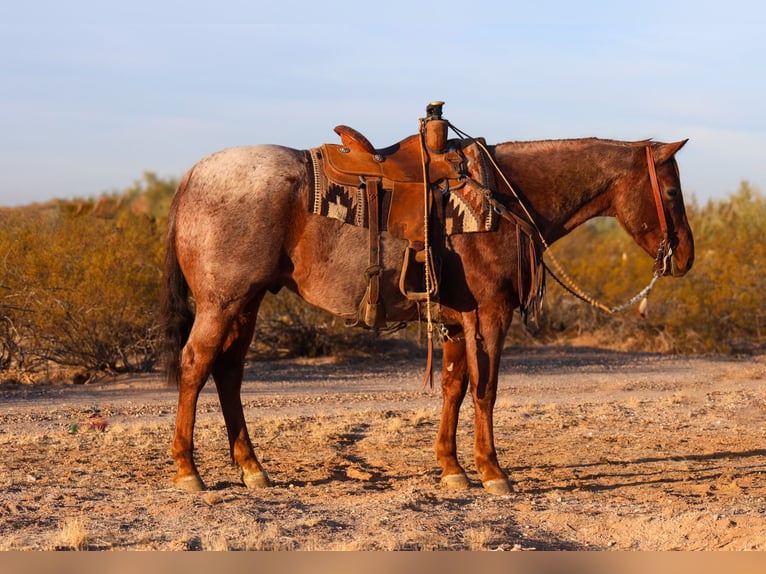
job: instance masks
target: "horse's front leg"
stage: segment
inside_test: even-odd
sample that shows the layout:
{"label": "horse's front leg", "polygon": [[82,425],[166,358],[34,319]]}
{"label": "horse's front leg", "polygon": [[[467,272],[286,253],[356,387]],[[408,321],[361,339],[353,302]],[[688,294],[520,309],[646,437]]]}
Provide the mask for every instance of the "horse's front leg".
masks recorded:
{"label": "horse's front leg", "polygon": [[449,330],[443,346],[442,389],[443,399],[441,420],[435,446],[436,456],[442,467],[441,484],[447,488],[454,489],[468,489],[469,483],[464,470],[458,461],[456,436],[460,407],[467,391],[468,383],[466,364],[465,340],[463,334],[462,327],[452,326]]}
{"label": "horse's front leg", "polygon": [[481,309],[470,317],[466,316],[464,321],[466,352],[466,363],[474,407],[475,421],[475,433],[474,452],[476,467],[485,489],[494,494],[509,494],[510,484],[507,475],[499,466],[494,441],[493,412],[496,398],[500,357],[505,334],[510,323],[510,311],[506,311],[502,305],[493,307]]}

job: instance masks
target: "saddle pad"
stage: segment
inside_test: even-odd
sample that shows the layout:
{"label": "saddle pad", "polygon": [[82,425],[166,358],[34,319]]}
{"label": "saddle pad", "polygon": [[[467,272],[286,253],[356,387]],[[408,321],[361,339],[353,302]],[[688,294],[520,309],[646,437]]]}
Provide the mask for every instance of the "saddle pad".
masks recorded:
{"label": "saddle pad", "polygon": [[[498,216],[485,199],[485,194],[481,188],[494,189],[494,180],[481,150],[476,144],[469,144],[462,148],[465,159],[465,172],[469,177],[462,180],[446,179],[439,184],[445,200],[444,209],[445,232],[449,235],[464,233],[491,231],[497,228]],[[311,184],[308,200],[308,212],[339,220],[344,223],[367,228],[367,200],[361,177],[357,185],[348,184],[348,179],[337,181],[330,178],[325,170],[321,147],[308,150],[311,167]],[[384,178],[381,191],[380,230],[389,231],[396,236],[413,240],[418,233],[402,230],[414,228],[412,223],[403,225],[398,220],[410,204],[419,204],[411,194],[422,195],[422,184],[398,184]],[[422,198],[419,213],[408,214],[406,219],[419,225],[422,233]]]}
{"label": "saddle pad", "polygon": [[[312,168],[309,173],[312,174],[308,200],[308,209],[310,213],[335,219],[344,223],[362,227],[369,227],[367,214],[368,212],[366,192],[361,180],[357,186],[350,185],[333,181],[328,178],[324,169],[321,154],[321,148],[313,148],[309,152]],[[380,211],[381,217],[379,229],[388,230],[386,223],[390,209],[391,190],[380,189],[381,205]]]}
{"label": "saddle pad", "polygon": [[[498,213],[488,204],[484,190],[496,190],[493,172],[489,167],[483,151],[477,144],[472,143],[463,147],[462,151],[466,161],[466,171],[468,178],[461,183],[457,189],[445,189],[446,203],[444,210],[445,230],[447,235],[466,233],[493,231],[497,229]],[[453,180],[447,180],[445,185],[454,185]]]}

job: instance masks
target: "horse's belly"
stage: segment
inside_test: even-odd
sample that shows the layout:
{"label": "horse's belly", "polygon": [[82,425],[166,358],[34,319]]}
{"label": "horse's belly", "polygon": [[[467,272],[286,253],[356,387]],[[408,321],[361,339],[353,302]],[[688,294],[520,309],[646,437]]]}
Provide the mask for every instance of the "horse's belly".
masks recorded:
{"label": "horse's belly", "polygon": [[[370,267],[370,252],[369,233],[367,229],[341,223],[324,217],[311,215],[299,242],[291,254],[293,266],[292,280],[298,293],[309,303],[340,317],[353,318],[357,316],[359,305],[366,292],[368,281],[365,271]],[[384,233],[380,242],[380,254],[383,264],[383,273],[381,281],[381,291],[388,321],[411,320],[416,310],[412,302],[406,300],[399,291],[399,278],[407,242]]]}

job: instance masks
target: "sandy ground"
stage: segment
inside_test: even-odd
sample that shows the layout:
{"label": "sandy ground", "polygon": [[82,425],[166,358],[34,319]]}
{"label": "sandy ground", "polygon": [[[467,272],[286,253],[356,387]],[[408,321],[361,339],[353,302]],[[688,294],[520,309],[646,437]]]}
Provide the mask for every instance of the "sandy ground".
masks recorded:
{"label": "sandy ground", "polygon": [[472,406],[463,405],[459,442],[462,459],[476,485],[465,492],[442,490],[433,450],[441,402],[439,390],[420,390],[423,358],[334,364],[330,361],[285,361],[251,364],[242,393],[253,441],[275,485],[267,490],[247,491],[229,460],[224,427],[212,382],[203,392],[198,411],[196,446],[198,466],[210,490],[192,495],[171,488],[174,467],[169,452],[175,413],[175,390],[165,386],[159,375],[116,379],[78,386],[0,386],[0,549],[325,550],[657,550],[766,549],[766,356],[733,359],[620,353],[586,348],[511,348],[504,359],[495,424],[499,457],[515,483],[512,495],[496,497],[481,490],[472,463]]}

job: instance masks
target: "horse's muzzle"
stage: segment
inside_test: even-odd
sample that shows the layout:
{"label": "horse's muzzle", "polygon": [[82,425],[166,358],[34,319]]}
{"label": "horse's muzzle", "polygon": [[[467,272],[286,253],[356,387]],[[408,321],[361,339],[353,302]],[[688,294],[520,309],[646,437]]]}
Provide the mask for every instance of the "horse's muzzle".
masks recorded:
{"label": "horse's muzzle", "polygon": [[669,267],[665,271],[665,275],[669,275],[675,277],[683,277],[692,267],[694,259],[693,255],[687,257],[685,261],[680,261],[676,253],[671,258]]}
{"label": "horse's muzzle", "polygon": [[694,263],[694,257],[688,257],[683,265],[679,265],[678,258],[674,256],[670,261],[670,265],[669,274],[675,277],[682,277],[687,274],[692,267],[692,263]]}
{"label": "horse's muzzle", "polygon": [[660,244],[655,261],[655,274],[662,276],[682,277],[691,269],[694,259],[694,252],[693,248],[687,248],[685,244],[679,250],[678,241],[673,238],[669,242],[666,237]]}

